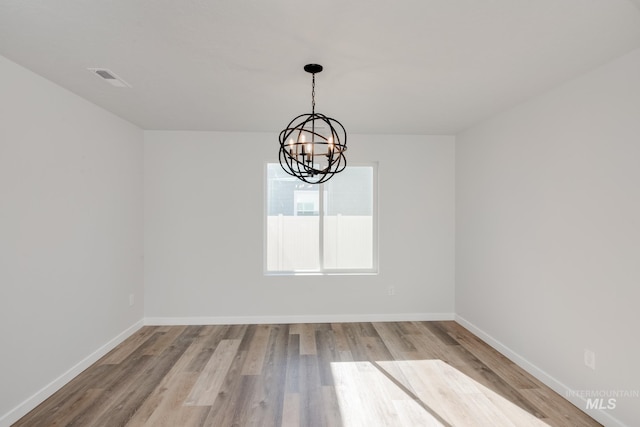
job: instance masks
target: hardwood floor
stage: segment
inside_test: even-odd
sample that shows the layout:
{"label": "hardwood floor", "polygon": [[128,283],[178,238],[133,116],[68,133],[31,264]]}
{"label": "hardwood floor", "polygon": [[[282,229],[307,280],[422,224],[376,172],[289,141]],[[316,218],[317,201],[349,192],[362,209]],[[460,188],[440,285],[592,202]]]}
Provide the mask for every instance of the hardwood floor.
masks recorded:
{"label": "hardwood floor", "polygon": [[455,322],[392,322],[372,323],[144,327],[16,423],[15,426],[335,426],[594,426],[599,424]]}

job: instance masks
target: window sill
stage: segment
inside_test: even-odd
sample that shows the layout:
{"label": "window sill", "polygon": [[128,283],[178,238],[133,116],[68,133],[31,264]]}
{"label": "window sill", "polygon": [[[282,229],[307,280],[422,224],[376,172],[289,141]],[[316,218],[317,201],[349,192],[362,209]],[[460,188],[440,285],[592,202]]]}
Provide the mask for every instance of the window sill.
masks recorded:
{"label": "window sill", "polygon": [[377,271],[353,271],[319,272],[299,272],[281,271],[276,272],[264,272],[264,276],[375,276],[379,274]]}

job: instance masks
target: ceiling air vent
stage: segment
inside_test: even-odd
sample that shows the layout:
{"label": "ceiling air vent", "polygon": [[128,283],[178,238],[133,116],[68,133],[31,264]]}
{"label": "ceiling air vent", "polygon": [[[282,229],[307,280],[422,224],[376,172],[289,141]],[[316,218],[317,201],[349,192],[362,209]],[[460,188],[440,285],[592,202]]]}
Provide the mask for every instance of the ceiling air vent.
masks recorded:
{"label": "ceiling air vent", "polygon": [[126,82],[111,71],[107,69],[103,68],[89,68],[87,69],[93,73],[104,81],[116,87],[131,87],[131,85]]}

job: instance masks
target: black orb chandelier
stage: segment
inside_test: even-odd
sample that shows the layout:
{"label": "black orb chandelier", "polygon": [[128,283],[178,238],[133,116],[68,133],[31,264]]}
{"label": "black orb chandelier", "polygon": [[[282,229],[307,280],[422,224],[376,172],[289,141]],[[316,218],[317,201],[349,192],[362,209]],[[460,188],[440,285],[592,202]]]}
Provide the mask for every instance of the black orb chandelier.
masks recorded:
{"label": "black orb chandelier", "polygon": [[346,158],[344,153],[347,149],[347,136],[343,125],[336,120],[319,113],[315,113],[315,74],[323,71],[323,66],[316,64],[308,64],[303,67],[305,71],[312,74],[312,114],[300,114],[292,120],[285,129],[280,132],[279,139],[280,144],[279,161],[285,172],[309,184],[317,184],[325,182],[338,173],[344,170],[346,166]]}

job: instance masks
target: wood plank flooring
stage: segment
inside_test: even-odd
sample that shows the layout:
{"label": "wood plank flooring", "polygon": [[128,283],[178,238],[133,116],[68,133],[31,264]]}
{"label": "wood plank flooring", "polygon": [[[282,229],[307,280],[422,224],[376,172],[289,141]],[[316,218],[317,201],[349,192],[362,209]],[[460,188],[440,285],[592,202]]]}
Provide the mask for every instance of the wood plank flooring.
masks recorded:
{"label": "wood plank flooring", "polygon": [[599,424],[455,322],[391,322],[387,323],[363,323],[144,327],[20,420],[13,426],[164,426],[179,427],[202,426],[489,426],[595,426]]}

